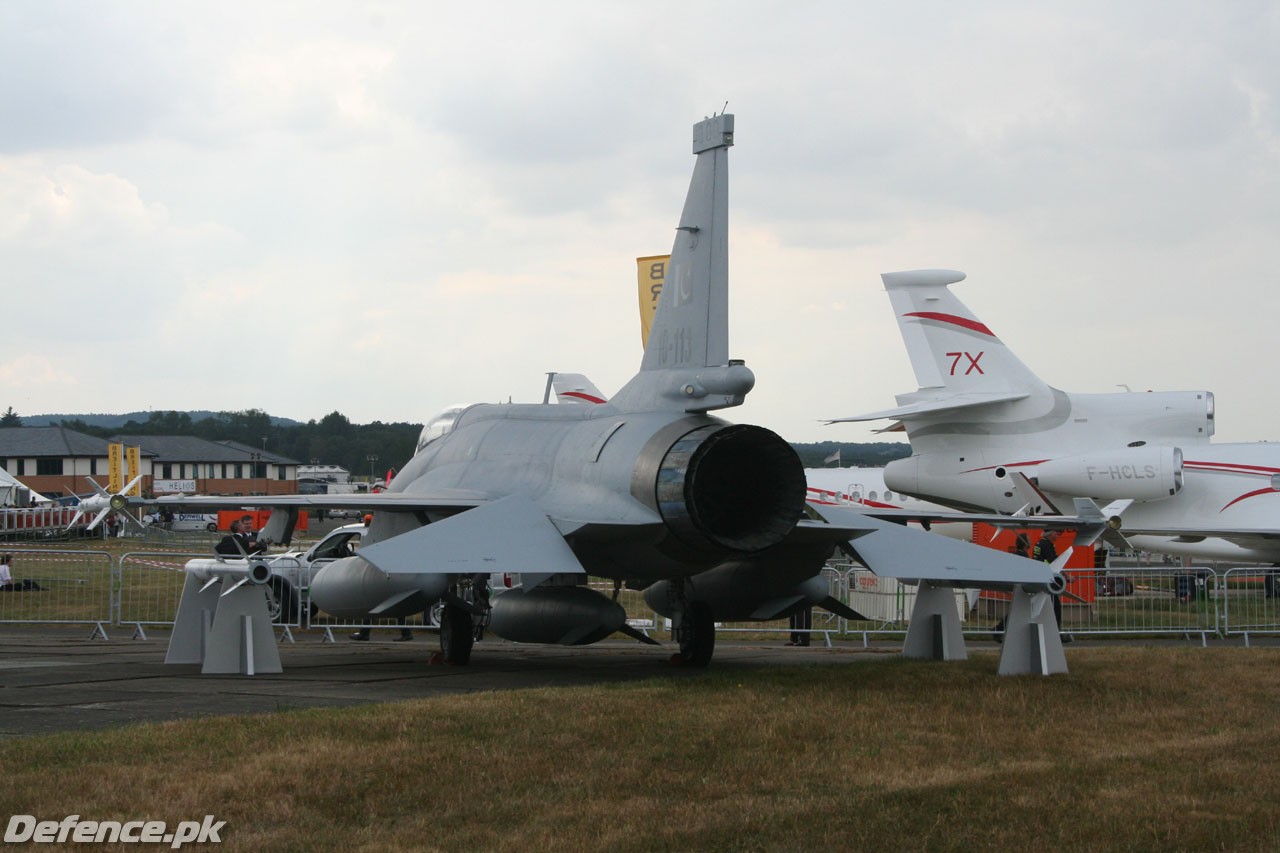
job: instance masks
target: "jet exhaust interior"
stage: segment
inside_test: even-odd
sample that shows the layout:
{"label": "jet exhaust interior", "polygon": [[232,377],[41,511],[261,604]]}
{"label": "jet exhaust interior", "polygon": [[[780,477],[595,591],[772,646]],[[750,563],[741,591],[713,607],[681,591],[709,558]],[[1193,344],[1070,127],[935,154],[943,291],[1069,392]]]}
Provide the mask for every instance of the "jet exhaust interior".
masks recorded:
{"label": "jet exhaust interior", "polygon": [[777,544],[787,536],[802,515],[806,490],[803,466],[794,450],[772,431],[753,425],[712,424],[690,431],[671,446],[661,463],[656,484],[656,499],[663,518],[681,540],[698,548],[712,547],[743,553],[756,552]]}

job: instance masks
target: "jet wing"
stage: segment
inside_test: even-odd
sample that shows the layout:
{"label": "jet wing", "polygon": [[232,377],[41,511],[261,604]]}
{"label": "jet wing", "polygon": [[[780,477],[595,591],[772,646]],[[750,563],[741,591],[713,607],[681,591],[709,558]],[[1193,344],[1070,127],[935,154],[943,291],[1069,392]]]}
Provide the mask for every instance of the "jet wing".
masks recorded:
{"label": "jet wing", "polygon": [[823,506],[817,509],[824,520],[801,520],[793,534],[799,541],[820,537],[842,541],[841,547],[879,576],[911,581],[926,581],[960,587],[1006,588],[1017,585],[1035,589],[1053,588],[1054,573],[1049,565],[1002,552],[965,543],[902,526],[849,508]]}
{"label": "jet wing", "polygon": [[1146,536],[1164,537],[1187,543],[1195,543],[1207,539],[1220,539],[1246,549],[1256,550],[1275,551],[1280,543],[1280,529],[1240,529],[1169,527],[1131,527],[1126,524],[1119,529],[1125,537]]}
{"label": "jet wing", "polygon": [[[930,512],[908,509],[859,508],[855,510],[877,519],[901,524],[916,523],[927,529],[934,524],[957,523],[968,524],[981,523],[1000,528],[1044,530],[1077,530],[1076,544],[1085,544],[1091,542],[1104,532],[1106,525],[1103,519],[1083,516],[1043,515],[1026,516],[938,511]],[[831,505],[820,505],[820,514]]]}
{"label": "jet wing", "polygon": [[971,393],[950,394],[944,399],[926,400],[891,409],[824,421],[828,424],[886,419],[902,419],[935,414],[1020,400],[1029,396],[1028,392],[1011,392]]}
{"label": "jet wing", "polygon": [[520,495],[513,495],[362,548],[358,555],[387,574],[464,574],[522,573],[530,588],[549,575],[563,573],[584,574],[584,570],[556,526],[532,500]]}

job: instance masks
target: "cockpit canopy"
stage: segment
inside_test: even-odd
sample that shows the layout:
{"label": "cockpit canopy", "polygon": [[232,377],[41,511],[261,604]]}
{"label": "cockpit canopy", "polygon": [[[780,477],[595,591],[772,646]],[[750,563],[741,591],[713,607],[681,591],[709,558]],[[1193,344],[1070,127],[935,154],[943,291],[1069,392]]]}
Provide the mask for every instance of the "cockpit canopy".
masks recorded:
{"label": "cockpit canopy", "polygon": [[443,410],[427,421],[422,430],[415,450],[415,454],[422,451],[429,444],[447,434],[453,427],[461,415],[471,404],[456,404]]}

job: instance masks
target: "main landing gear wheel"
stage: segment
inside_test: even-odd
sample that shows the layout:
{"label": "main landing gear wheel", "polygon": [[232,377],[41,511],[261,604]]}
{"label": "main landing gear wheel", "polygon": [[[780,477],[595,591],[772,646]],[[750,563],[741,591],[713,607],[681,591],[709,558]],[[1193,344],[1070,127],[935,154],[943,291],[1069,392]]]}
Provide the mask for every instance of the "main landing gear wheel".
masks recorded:
{"label": "main landing gear wheel", "polygon": [[471,614],[465,609],[452,604],[445,604],[439,615],[440,631],[440,643],[444,662],[451,665],[468,665],[474,641],[473,622]]}
{"label": "main landing gear wheel", "polygon": [[714,652],[715,640],[715,625],[713,616],[708,605],[700,602],[694,602],[684,611],[680,632],[679,643],[681,662],[687,666],[704,667],[708,665]]}

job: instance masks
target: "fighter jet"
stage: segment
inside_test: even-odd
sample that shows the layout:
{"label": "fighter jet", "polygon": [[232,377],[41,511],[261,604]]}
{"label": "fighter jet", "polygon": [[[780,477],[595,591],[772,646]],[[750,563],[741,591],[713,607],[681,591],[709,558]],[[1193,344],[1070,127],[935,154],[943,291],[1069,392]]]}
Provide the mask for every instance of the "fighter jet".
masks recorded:
{"label": "fighter jet", "polygon": [[899,407],[832,421],[898,420],[909,436],[913,456],[889,463],[883,481],[891,489],[950,506],[979,511],[1051,513],[1081,497],[1110,502],[1111,523],[1135,548],[1196,558],[1280,562],[1280,446],[1275,443],[1211,444],[1216,418],[1213,394],[1209,391],[1071,394],[1043,383],[949,288],[966,276],[948,269],[884,273],[884,282],[920,389],[897,397]]}
{"label": "fighter jet", "polygon": [[[974,579],[1037,591],[1057,584],[1048,566],[913,531],[838,507],[824,508],[824,518],[806,518],[806,486],[802,464],[788,443],[765,427],[727,422],[709,413],[741,404],[756,380],[745,362],[728,357],[728,150],[734,143],[734,116],[722,113],[693,125],[694,170],[674,244],[669,272],[639,372],[607,402],[589,405],[481,404],[450,407],[425,423],[415,453],[381,494],[361,496],[295,496],[254,499],[254,504],[278,508],[263,534],[277,539],[289,530],[282,510],[341,505],[375,511],[359,555],[330,562],[311,581],[312,601],[330,614],[360,618],[410,615],[442,601],[440,639],[446,662],[467,663],[480,631],[521,642],[588,644],[625,628],[626,613],[616,601],[585,586],[588,574],[645,592],[647,602],[671,620],[681,663],[705,666],[713,655],[716,621],[783,618],[801,607],[834,603],[819,575],[837,545],[889,575],[971,585]],[[519,574],[520,587],[491,596],[488,578],[498,573]],[[199,501],[199,505],[244,504],[245,498]],[[179,496],[158,503],[196,505]]]}

